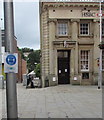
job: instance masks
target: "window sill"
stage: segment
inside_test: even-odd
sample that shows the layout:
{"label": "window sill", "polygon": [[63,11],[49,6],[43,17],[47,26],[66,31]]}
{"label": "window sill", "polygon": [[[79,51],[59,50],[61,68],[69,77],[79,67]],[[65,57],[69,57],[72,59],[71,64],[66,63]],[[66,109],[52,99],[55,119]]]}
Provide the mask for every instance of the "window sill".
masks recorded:
{"label": "window sill", "polygon": [[89,72],[89,70],[81,70],[81,72]]}
{"label": "window sill", "polygon": [[93,35],[83,35],[79,34],[78,37],[91,37],[92,39]]}
{"label": "window sill", "polygon": [[59,38],[70,38],[72,36],[70,35],[57,35],[54,37]]}

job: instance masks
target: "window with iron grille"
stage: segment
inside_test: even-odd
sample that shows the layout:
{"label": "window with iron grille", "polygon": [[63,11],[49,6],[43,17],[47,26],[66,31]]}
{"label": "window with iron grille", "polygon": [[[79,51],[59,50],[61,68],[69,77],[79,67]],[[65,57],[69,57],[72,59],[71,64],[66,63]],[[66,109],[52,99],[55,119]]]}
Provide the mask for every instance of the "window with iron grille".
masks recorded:
{"label": "window with iron grille", "polygon": [[6,45],[5,44],[5,37],[3,33],[2,35],[2,46]]}
{"label": "window with iron grille", "polygon": [[80,61],[81,67],[81,71],[89,71],[89,51],[87,50],[81,50],[81,53],[80,58],[81,56]]}
{"label": "window with iron grille", "polygon": [[87,23],[80,23],[80,34],[83,35],[89,35],[89,24]]}
{"label": "window with iron grille", "polygon": [[89,73],[84,72],[83,74],[82,72],[82,79],[89,79]]}
{"label": "window with iron grille", "polygon": [[68,34],[68,26],[67,22],[58,22],[58,35],[59,35],[62,36],[60,35],[64,36]]}
{"label": "window with iron grille", "polygon": [[104,50],[102,50],[102,68],[104,71]]}

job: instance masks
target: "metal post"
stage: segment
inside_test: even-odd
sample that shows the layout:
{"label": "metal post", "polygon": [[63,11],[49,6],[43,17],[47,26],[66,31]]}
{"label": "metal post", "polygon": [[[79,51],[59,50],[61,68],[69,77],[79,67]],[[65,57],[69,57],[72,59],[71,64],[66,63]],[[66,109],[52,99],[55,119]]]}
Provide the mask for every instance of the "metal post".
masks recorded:
{"label": "metal post", "polygon": [[[13,12],[13,0],[4,0],[4,18],[5,34],[6,52],[10,53],[14,53],[13,43],[14,39],[14,27]],[[15,78],[16,74],[14,73],[7,73],[6,78],[6,89],[7,105],[7,118],[9,119],[13,118],[17,119],[18,118],[17,107],[17,97],[16,80]]]}
{"label": "metal post", "polygon": [[1,60],[2,56],[1,49],[2,45],[1,32],[1,27],[0,29],[0,75],[2,75],[2,58]]}
{"label": "metal post", "polygon": [[[100,58],[99,63],[100,61],[99,71],[100,69],[99,74],[98,85],[98,89],[101,89],[102,85],[102,49],[100,49]],[[101,0],[100,3],[100,12],[99,10],[100,14],[99,12],[100,22],[100,44],[102,41],[102,15],[101,4]]]}

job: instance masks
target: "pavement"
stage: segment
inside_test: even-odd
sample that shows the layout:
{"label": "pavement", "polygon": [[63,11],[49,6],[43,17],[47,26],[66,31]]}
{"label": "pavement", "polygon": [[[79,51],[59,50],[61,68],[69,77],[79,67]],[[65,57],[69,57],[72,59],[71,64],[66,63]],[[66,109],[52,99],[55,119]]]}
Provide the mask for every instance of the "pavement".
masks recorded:
{"label": "pavement", "polygon": [[[98,86],[88,86],[64,85],[60,85],[51,87],[41,88],[34,88],[36,89],[30,88],[26,89],[26,87],[21,84],[17,84],[17,88],[18,110],[18,117],[21,118],[102,118],[102,90],[98,90],[97,87]],[[6,90],[4,89],[5,90],[0,89],[0,98],[3,98],[1,99],[0,100],[0,118],[6,118]]]}

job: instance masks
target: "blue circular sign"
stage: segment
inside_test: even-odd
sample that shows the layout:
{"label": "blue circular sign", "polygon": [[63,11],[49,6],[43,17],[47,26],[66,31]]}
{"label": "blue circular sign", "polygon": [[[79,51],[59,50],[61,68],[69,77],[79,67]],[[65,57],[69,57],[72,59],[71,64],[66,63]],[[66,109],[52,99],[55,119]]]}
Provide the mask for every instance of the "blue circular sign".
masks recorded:
{"label": "blue circular sign", "polygon": [[8,65],[12,65],[16,64],[16,57],[13,55],[8,55],[6,59],[6,61]]}

